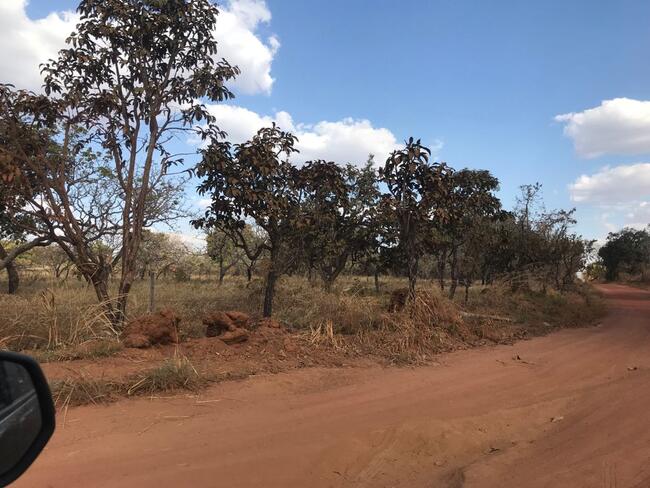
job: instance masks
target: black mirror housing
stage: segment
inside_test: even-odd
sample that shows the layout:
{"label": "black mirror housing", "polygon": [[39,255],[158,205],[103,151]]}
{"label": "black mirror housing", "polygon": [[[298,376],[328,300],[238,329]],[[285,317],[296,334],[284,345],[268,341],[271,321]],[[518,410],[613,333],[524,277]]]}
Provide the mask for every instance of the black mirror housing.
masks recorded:
{"label": "black mirror housing", "polygon": [[[14,481],[25,472],[42,451],[53,434],[55,427],[55,410],[50,390],[46,379],[40,367],[36,361],[28,356],[21,354],[9,352],[0,352],[0,367],[10,366],[9,370],[20,370],[24,377],[28,375],[29,381],[26,377],[20,386],[23,390],[21,398],[13,404],[8,405],[5,409],[10,417],[14,411],[30,408],[37,411],[31,413],[37,418],[40,413],[39,427],[36,432],[23,432],[23,438],[27,444],[16,453],[17,459],[10,461],[8,466],[3,466],[0,472],[0,486],[6,486]],[[0,428],[0,453],[7,452],[13,448],[18,450],[19,446],[12,446],[13,442],[7,434],[8,428]],[[7,384],[12,378],[7,378],[7,373],[3,370],[5,374],[0,376],[0,392],[9,390],[12,385]],[[21,434],[21,425],[16,421],[12,420],[13,434]],[[3,421],[0,417],[0,427],[3,427]],[[28,414],[22,414],[24,418]]]}

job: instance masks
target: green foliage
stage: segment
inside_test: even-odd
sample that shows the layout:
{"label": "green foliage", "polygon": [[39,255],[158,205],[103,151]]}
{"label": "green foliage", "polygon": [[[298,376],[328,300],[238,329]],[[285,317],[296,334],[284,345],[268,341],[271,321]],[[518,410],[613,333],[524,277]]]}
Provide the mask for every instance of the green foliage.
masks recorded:
{"label": "green foliage", "polygon": [[389,215],[387,220],[393,228],[393,234],[397,240],[397,244],[406,259],[411,299],[415,297],[415,288],[418,272],[418,263],[426,248],[426,236],[431,236],[431,228],[440,221],[446,221],[449,217],[448,209],[443,205],[449,191],[452,171],[443,163],[429,162],[431,151],[422,145],[420,141],[410,138],[403,149],[394,151],[389,157],[379,172],[381,181],[387,186],[389,193],[383,196],[383,209]]}
{"label": "green foliage", "polygon": [[236,242],[225,232],[218,229],[213,229],[206,234],[207,250],[207,254],[212,260],[218,264],[219,270],[219,282],[222,283],[227,272],[242,261],[244,253],[236,246]]}
{"label": "green foliage", "polygon": [[639,230],[627,228],[615,233],[608,234],[607,241],[605,245],[600,248],[598,254],[606,270],[605,276],[607,280],[616,280],[622,271],[631,274],[644,274],[647,267],[650,263],[650,233],[648,229]]}
{"label": "green foliage", "polygon": [[350,257],[356,257],[365,253],[373,243],[373,212],[372,207],[376,200],[374,192],[376,179],[372,167],[358,169],[350,165],[344,168],[333,162],[311,161],[298,171],[299,183],[305,195],[302,210],[304,221],[304,230],[300,234],[300,244],[308,267],[318,269],[325,285],[329,289],[346,266]]}
{"label": "green foliage", "polygon": [[446,218],[437,223],[434,230],[435,234],[430,244],[444,257],[448,257],[451,277],[450,298],[454,297],[457,285],[461,281],[468,288],[479,272],[482,256],[482,249],[490,223],[501,217],[501,202],[495,194],[499,187],[499,182],[489,171],[464,169],[451,174],[448,191],[444,198],[444,206],[446,213]]}
{"label": "green foliage", "polygon": [[544,210],[541,198],[541,184],[521,186],[522,193],[514,212],[502,214],[498,221],[492,226],[492,232],[487,234],[484,249],[485,254],[483,273],[483,282],[489,282],[497,275],[510,282],[513,290],[531,287],[533,283],[538,283],[544,291],[549,285],[561,291],[574,283],[577,273],[584,269],[587,261],[593,250],[593,241],[586,240],[571,231],[571,227],[576,223],[574,216],[575,210],[559,210],[548,212]]}
{"label": "green foliage", "polygon": [[[193,221],[194,226],[207,229],[218,228],[235,237],[235,241],[252,260],[256,252],[268,251],[270,262],[266,278],[264,316],[270,316],[276,279],[293,264],[293,250],[289,245],[303,226],[301,211],[302,192],[299,186],[298,169],[289,162],[290,156],[297,151],[294,146],[297,139],[292,134],[280,130],[275,124],[271,127],[263,128],[249,141],[234,146],[213,138],[208,148],[203,151],[203,158],[197,169],[197,176],[204,178],[197,191],[202,195],[209,195],[212,201],[203,218]],[[246,226],[246,219],[251,220],[266,233],[267,241],[256,251],[250,249],[242,233]]]}

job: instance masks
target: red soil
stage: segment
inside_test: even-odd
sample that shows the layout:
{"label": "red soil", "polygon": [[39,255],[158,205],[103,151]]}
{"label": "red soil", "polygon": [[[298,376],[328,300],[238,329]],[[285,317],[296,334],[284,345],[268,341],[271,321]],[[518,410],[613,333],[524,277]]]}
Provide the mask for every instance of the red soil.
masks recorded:
{"label": "red soil", "polygon": [[129,322],[124,330],[122,341],[126,347],[137,348],[145,348],[153,346],[151,345],[178,343],[178,327],[180,323],[180,318],[170,309],[166,309],[159,312],[148,314],[134,319]]}

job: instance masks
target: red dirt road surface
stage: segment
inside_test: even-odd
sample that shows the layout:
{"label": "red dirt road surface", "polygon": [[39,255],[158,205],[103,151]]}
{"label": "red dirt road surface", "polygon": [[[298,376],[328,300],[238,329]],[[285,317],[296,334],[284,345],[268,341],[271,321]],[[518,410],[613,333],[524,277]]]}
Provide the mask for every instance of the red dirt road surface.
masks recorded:
{"label": "red dirt road surface", "polygon": [[258,487],[590,487],[650,487],[650,292],[614,285],[602,286],[610,312],[599,327],[569,330],[507,346],[470,350],[440,356],[438,365],[410,369],[370,367],[304,370],[215,385],[198,396],[126,400],[111,405],[71,408],[44,454],[15,486],[22,487]]}

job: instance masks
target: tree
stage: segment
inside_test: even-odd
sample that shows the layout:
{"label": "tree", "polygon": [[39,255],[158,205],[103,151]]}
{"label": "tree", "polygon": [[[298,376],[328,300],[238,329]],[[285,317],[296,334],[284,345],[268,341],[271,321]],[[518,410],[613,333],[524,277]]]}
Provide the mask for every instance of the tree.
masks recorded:
{"label": "tree", "polygon": [[[499,252],[499,232],[502,221],[506,214],[500,212],[495,215],[481,216],[475,219],[473,225],[467,227],[462,244],[457,251],[456,264],[457,268],[454,274],[456,281],[465,288],[465,301],[467,304],[469,297],[469,289],[475,280],[480,277],[485,285],[489,281],[494,265],[494,258]],[[454,294],[450,294],[452,299]]]}
{"label": "tree", "polygon": [[[539,183],[520,185],[520,195],[517,199],[514,215],[518,223],[519,234],[516,245],[517,247],[517,260],[516,267],[523,270],[527,266],[532,265],[536,262],[534,246],[535,247],[536,236],[533,228],[538,214],[543,212],[543,203],[541,197],[542,185]],[[514,286],[519,286],[516,282]]]}
{"label": "tree", "polygon": [[41,248],[37,248],[31,251],[32,258],[35,264],[40,266],[49,268],[56,279],[67,279],[70,271],[74,264],[60,246],[54,244]]}
{"label": "tree", "polygon": [[368,177],[368,170],[360,170],[350,165],[344,168],[335,163],[319,160],[307,162],[298,172],[299,184],[305,196],[302,207],[304,226],[300,234],[302,246],[309,257],[309,266],[315,266],[319,271],[326,289],[330,290],[334,282],[345,268],[350,258],[363,253],[369,244],[370,211],[368,197],[364,192],[369,191],[368,184],[363,180]]}
{"label": "tree", "polygon": [[[95,287],[99,299],[108,303],[107,312],[118,326],[124,321],[130,288],[136,275],[137,259],[152,195],[168,178],[172,167],[183,162],[182,156],[171,152],[171,139],[187,131],[198,131],[202,138],[217,138],[224,135],[214,124],[214,119],[199,100],[221,101],[233,97],[224,84],[239,73],[224,60],[216,61],[217,44],[213,36],[218,10],[209,0],[82,0],[78,8],[81,20],[57,59],[43,66],[46,93],[50,98],[20,95],[31,113],[25,118],[46,118],[59,146],[54,152],[41,148],[42,160],[53,159],[61,169],[90,150],[105,154],[121,201],[119,217],[120,244],[118,261],[121,267],[116,307],[111,305],[103,278],[115,263],[89,254],[77,237],[83,232],[67,200],[67,192],[61,192],[61,208],[65,221],[61,223],[66,230],[79,269]],[[196,123],[208,122],[198,130]]]}
{"label": "tree", "polygon": [[[497,216],[501,207],[501,203],[494,193],[499,187],[498,179],[485,170],[476,170],[464,169],[450,174],[450,189],[446,194],[444,203],[446,218],[437,225],[438,232],[444,236],[444,244],[442,251],[445,255],[449,254],[451,285],[449,291],[449,297],[453,299],[459,280],[458,268],[459,250],[471,237],[476,238],[481,234],[471,233],[475,226],[480,226],[483,219],[491,219]],[[466,262],[465,277],[467,281],[469,269]]]}
{"label": "tree", "polygon": [[650,262],[650,232],[646,229],[638,230],[630,228],[626,228],[618,232],[608,234],[606,243],[599,250],[598,254],[601,259],[606,270],[605,277],[608,281],[613,281],[619,279],[619,274],[623,271],[630,273],[643,273],[646,267]]}
{"label": "tree", "polygon": [[[530,288],[534,284],[539,284],[543,292],[549,285],[561,291],[574,282],[577,273],[585,267],[587,260],[593,251],[593,241],[586,240],[571,231],[571,227],[576,223],[573,217],[575,210],[557,210],[548,212],[544,210],[540,184],[521,186],[522,193],[513,212],[496,212],[494,221],[488,222],[482,237],[479,260],[481,278],[484,284],[490,283],[496,276],[501,276],[510,282],[513,291]],[[481,227],[477,226],[470,232],[470,236]]]}
{"label": "tree", "polygon": [[370,154],[364,166],[360,168],[350,168],[348,177],[350,189],[351,213],[358,216],[360,223],[358,231],[358,244],[352,256],[353,261],[361,266],[366,273],[374,276],[375,289],[378,293],[380,288],[379,276],[388,266],[385,252],[382,252],[386,239],[383,233],[385,229],[384,214],[381,207],[381,194],[378,184],[378,176],[375,166],[374,155]]}
{"label": "tree", "polygon": [[240,259],[246,269],[247,280],[250,284],[258,262],[263,257],[267,247],[267,237],[264,231],[255,225],[245,224],[244,228],[241,232],[235,233],[232,237],[235,243],[241,242],[241,249],[251,251],[240,253]]}
{"label": "tree", "polygon": [[434,222],[446,219],[446,212],[442,204],[444,198],[448,191],[450,170],[444,163],[429,162],[430,150],[410,137],[403,149],[394,151],[387,159],[384,167],[380,169],[380,180],[387,185],[389,193],[383,196],[384,206],[394,224],[399,247],[406,260],[410,299],[414,299],[420,257],[425,253],[425,240]]}
{"label": "tree", "polygon": [[550,282],[559,290],[563,289],[574,280],[576,273],[584,267],[586,258],[593,249],[593,241],[587,241],[569,231],[571,227],[577,223],[574,217],[575,209],[567,211],[561,210],[542,214],[536,225],[536,231],[539,237],[536,261],[542,277],[544,290]]}
{"label": "tree", "polygon": [[[25,196],[31,195],[30,188],[37,186],[31,173],[22,173],[17,163],[31,156],[37,146],[50,139],[40,131],[37,123],[34,127],[27,124],[15,125],[10,112],[10,100],[5,95],[10,88],[0,84],[0,246],[0,270],[6,269],[8,276],[8,293],[12,294],[17,292],[19,284],[19,276],[15,261],[18,256],[38,246],[47,246],[50,242],[50,236],[31,236],[26,233],[24,227],[33,223],[24,211],[26,200]],[[21,144],[21,151],[18,155],[13,152],[18,140]],[[15,243],[10,250],[3,244],[3,240]]]}
{"label": "tree", "polygon": [[[6,87],[0,93],[4,109],[2,119],[12,142],[3,148],[8,156],[17,155],[15,159],[18,173],[5,188],[17,196],[6,205],[11,222],[25,234],[37,236],[42,240],[55,242],[75,265],[80,273],[94,289],[99,301],[105,305],[109,316],[115,318],[115,306],[108,290],[108,281],[120,259],[123,201],[121,187],[105,153],[84,146],[84,130],[71,132],[66,146],[73,148],[64,158],[62,152],[63,146],[47,135],[58,130],[56,125],[49,125],[45,107],[53,105],[51,101],[43,97],[39,99],[39,111],[34,110],[34,96],[25,92],[15,92]],[[170,221],[183,216],[182,201],[182,181],[167,179],[152,189],[148,195],[144,226]],[[24,146],[20,135],[41,135],[41,139]]]}
{"label": "tree", "polygon": [[143,232],[143,236],[137,262],[138,277],[143,280],[148,273],[154,273],[156,278],[166,274],[170,269],[179,264],[183,257],[189,254],[189,250],[180,238],[166,233],[152,231],[145,228]]}
{"label": "tree", "polygon": [[228,234],[217,229],[213,229],[206,235],[207,247],[207,255],[219,265],[219,284],[222,284],[225,276],[229,270],[239,263],[241,259],[240,253],[233,240]]}
{"label": "tree", "polygon": [[290,244],[301,227],[301,204],[303,196],[298,184],[297,168],[290,163],[289,157],[297,151],[294,147],[297,138],[291,134],[274,126],[260,129],[250,141],[234,145],[214,138],[203,152],[202,159],[197,168],[197,175],[203,179],[198,188],[198,193],[211,197],[211,205],[206,211],[204,217],[193,221],[195,227],[207,229],[218,228],[238,237],[235,242],[251,259],[255,251],[249,247],[243,233],[248,219],[266,233],[267,239],[258,249],[260,253],[266,250],[269,255],[269,266],[267,270],[263,311],[265,317],[271,316],[276,283],[279,276],[285,272],[293,262],[293,251]]}

